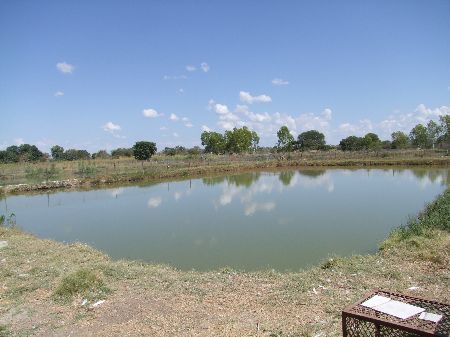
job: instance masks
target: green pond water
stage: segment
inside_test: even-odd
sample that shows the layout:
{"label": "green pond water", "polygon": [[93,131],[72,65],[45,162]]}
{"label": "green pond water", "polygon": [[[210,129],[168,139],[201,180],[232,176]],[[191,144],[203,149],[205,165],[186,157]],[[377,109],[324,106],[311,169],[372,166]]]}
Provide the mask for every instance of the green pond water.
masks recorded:
{"label": "green pond water", "polygon": [[48,194],[11,196],[1,201],[0,214],[15,212],[17,222],[21,228],[40,237],[66,242],[83,242],[103,251],[115,259],[123,258],[170,264],[181,269],[209,270],[224,267],[247,270],[272,268],[278,270],[295,270],[316,264],[334,254],[344,256],[373,252],[394,227],[406,222],[409,216],[414,215],[446,188],[450,182],[449,169],[429,168],[397,169],[358,169],[296,170],[288,171],[249,173],[219,177],[196,179],[149,185],[85,191],[60,192]]}

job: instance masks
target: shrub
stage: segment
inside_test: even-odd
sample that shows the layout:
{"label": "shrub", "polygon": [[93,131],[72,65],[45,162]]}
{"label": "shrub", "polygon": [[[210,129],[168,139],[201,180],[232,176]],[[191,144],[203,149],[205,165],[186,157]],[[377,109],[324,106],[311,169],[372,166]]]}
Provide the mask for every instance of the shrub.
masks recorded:
{"label": "shrub", "polygon": [[67,300],[76,295],[82,295],[82,296],[92,300],[102,298],[104,298],[107,293],[109,293],[109,289],[105,285],[101,278],[91,270],[81,269],[64,277],[54,293],[55,298],[61,300]]}

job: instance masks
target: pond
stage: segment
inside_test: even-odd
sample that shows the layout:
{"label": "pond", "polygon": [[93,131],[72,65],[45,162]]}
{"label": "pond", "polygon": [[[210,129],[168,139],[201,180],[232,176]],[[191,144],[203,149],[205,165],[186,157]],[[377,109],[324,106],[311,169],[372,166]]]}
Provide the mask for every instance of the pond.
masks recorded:
{"label": "pond", "polygon": [[392,229],[407,221],[408,217],[416,214],[446,188],[450,181],[449,170],[440,168],[389,169],[357,169],[296,170],[273,172],[259,172],[129,187],[83,191],[60,192],[47,194],[11,196],[1,201],[0,214],[14,212],[20,227],[40,237],[66,242],[84,242],[117,259],[135,259],[158,263],[167,263],[181,269],[209,270],[224,267],[246,270],[254,270],[271,268],[282,271],[299,269],[316,264],[334,254],[344,256],[374,252],[380,243]]}

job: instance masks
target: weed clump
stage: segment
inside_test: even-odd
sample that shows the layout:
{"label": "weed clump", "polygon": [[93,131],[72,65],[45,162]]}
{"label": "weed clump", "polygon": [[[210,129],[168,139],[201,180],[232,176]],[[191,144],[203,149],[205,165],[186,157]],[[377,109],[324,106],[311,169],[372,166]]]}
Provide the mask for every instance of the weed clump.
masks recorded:
{"label": "weed clump", "polygon": [[326,261],[321,264],[321,269],[325,270],[329,269],[333,269],[333,268],[337,267],[340,261],[340,259],[335,257],[336,258],[330,258],[326,260]]}
{"label": "weed clump", "polygon": [[66,301],[77,295],[80,295],[90,300],[94,300],[103,298],[111,291],[106,286],[101,278],[97,274],[90,270],[85,269],[81,269],[64,277],[54,293],[55,299],[59,300]]}

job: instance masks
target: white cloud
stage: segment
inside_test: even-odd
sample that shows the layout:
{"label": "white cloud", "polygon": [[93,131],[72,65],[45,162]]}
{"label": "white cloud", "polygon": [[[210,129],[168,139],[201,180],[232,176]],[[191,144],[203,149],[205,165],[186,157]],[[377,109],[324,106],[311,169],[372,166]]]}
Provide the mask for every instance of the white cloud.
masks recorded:
{"label": "white cloud", "polygon": [[230,130],[236,127],[240,127],[244,125],[238,116],[234,114],[229,110],[228,106],[223,104],[217,103],[212,99],[208,103],[208,109],[214,111],[219,117],[219,122],[217,123],[222,129],[226,130]]}
{"label": "white cloud", "polygon": [[278,78],[276,78],[271,81],[273,85],[278,86],[288,85],[289,83],[289,81]]}
{"label": "white cloud", "polygon": [[187,65],[186,68],[187,71],[192,72],[196,71],[196,67],[193,65]]}
{"label": "white cloud", "polygon": [[60,91],[58,91],[54,93],[55,98],[56,97],[59,97],[64,96],[64,92]]}
{"label": "white cloud", "polygon": [[75,68],[74,66],[65,62],[60,62],[56,64],[56,67],[61,73],[66,74],[72,74]]}
{"label": "white cloud", "polygon": [[361,136],[373,131],[373,126],[372,122],[368,119],[364,119],[362,120],[361,120],[357,123],[343,123],[338,126],[338,132],[344,137],[352,135]]}
{"label": "white cloud", "polygon": [[237,105],[236,110],[237,113],[242,113],[246,115],[250,120],[250,121],[257,122],[262,122],[269,121],[271,120],[271,116],[266,112],[262,113],[255,113],[249,110],[248,106],[244,105]]}
{"label": "white cloud", "polygon": [[396,131],[402,131],[408,134],[414,126],[420,123],[426,125],[431,120],[437,121],[439,117],[450,113],[450,107],[446,106],[442,106],[434,108],[430,108],[423,104],[419,104],[412,112],[402,113],[398,111],[379,122],[374,122],[368,119],[361,120],[356,123],[346,122],[339,125],[335,131],[337,137],[336,141],[342,138],[352,135],[362,136],[370,132],[378,134],[381,139],[390,139],[392,133]]}
{"label": "white cloud", "polygon": [[163,126],[159,128],[161,131],[164,131],[168,129],[166,126]]}
{"label": "white cloud", "polygon": [[171,121],[178,121],[179,119],[179,118],[176,114],[172,113],[171,114],[169,118]]}
{"label": "white cloud", "polygon": [[181,88],[176,91],[180,94],[184,94],[185,92],[183,88]]}
{"label": "white cloud", "polygon": [[185,75],[164,75],[163,78],[163,80],[183,80],[187,79],[187,76]]}
{"label": "white cloud", "polygon": [[193,127],[193,124],[190,122],[189,122],[185,124],[186,127],[191,128]]}
{"label": "white cloud", "polygon": [[239,95],[241,101],[249,104],[258,103],[264,103],[271,102],[272,100],[270,96],[264,94],[257,96],[252,96],[249,92],[241,91],[240,91]]}
{"label": "white cloud", "polygon": [[23,138],[19,137],[19,138],[14,139],[14,143],[19,146],[20,145],[25,144],[25,142]]}
{"label": "white cloud", "polygon": [[224,115],[229,113],[229,110],[227,106],[222,104],[218,104],[220,103],[214,105],[214,111],[219,114]]}
{"label": "white cloud", "polygon": [[184,116],[181,120],[185,122],[189,121],[189,118],[185,117]]}
{"label": "white cloud", "polygon": [[112,122],[107,122],[106,124],[102,126],[103,130],[112,134],[114,134],[116,132],[121,130],[121,129],[120,125],[115,124]]}
{"label": "white cloud", "polygon": [[173,135],[173,137],[178,138],[179,136],[179,134],[175,132],[171,135]]}
{"label": "white cloud", "polygon": [[147,204],[149,208],[156,208],[160,206],[162,202],[162,198],[160,197],[153,197],[149,199]]}
{"label": "white cloud", "polygon": [[201,129],[203,130],[201,131],[211,132],[212,130],[212,129],[205,125],[202,125]]}
{"label": "white cloud", "polygon": [[202,62],[200,66],[203,72],[208,72],[210,70],[210,66],[205,62]]}
{"label": "white cloud", "polygon": [[163,115],[162,113],[158,113],[158,111],[154,109],[150,108],[142,110],[142,112],[143,116],[149,118],[155,118]]}

